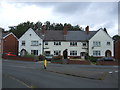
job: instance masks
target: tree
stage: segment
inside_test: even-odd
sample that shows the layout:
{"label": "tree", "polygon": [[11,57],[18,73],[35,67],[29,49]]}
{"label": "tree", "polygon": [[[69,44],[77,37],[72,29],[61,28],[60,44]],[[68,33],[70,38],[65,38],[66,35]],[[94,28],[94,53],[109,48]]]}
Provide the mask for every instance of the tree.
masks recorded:
{"label": "tree", "polygon": [[50,30],[50,21],[46,21],[45,23],[46,27],[46,30]]}
{"label": "tree", "polygon": [[34,26],[34,30],[42,30],[42,23],[40,21],[36,22],[36,24]]}
{"label": "tree", "polygon": [[115,41],[120,40],[120,36],[119,35],[115,35],[111,38]]}
{"label": "tree", "polygon": [[28,22],[21,23],[16,26],[12,26],[8,27],[11,29],[9,31],[13,33],[19,38],[30,28],[34,28],[34,23],[32,22],[26,21]]}

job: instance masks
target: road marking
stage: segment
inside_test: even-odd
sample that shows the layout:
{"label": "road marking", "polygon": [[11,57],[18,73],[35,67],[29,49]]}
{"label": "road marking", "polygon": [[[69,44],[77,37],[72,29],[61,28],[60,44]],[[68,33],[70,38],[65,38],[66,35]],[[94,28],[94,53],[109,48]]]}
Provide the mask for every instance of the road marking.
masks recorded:
{"label": "road marking", "polygon": [[110,71],[109,73],[111,74],[114,73]]}
{"label": "road marking", "polygon": [[114,71],[117,72],[119,71]]}
{"label": "road marking", "polygon": [[21,66],[17,66],[7,65],[5,66],[15,67],[26,68],[34,69],[35,68],[29,67]]}

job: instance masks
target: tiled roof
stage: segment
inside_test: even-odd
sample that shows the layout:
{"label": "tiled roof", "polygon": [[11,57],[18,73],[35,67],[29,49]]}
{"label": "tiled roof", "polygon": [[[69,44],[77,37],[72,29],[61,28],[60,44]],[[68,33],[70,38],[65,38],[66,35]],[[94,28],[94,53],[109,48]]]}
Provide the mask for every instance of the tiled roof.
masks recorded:
{"label": "tiled roof", "polygon": [[89,31],[89,34],[88,34],[84,31],[68,31],[68,33],[66,37],[66,40],[73,40],[80,41],[78,40],[82,41],[89,40],[92,36],[96,34],[97,31]]}
{"label": "tiled roof", "polygon": [[88,34],[84,31],[68,31],[67,35],[65,37],[62,30],[61,31],[59,30],[60,31],[56,30],[57,31],[53,30],[46,30],[44,35],[43,37],[42,31],[35,31],[37,35],[43,39],[44,40],[52,41],[55,40],[59,40],[72,41],[70,40],[75,41],[84,41],[88,40],[93,36],[95,35],[97,31],[89,31],[89,34]]}
{"label": "tiled roof", "polygon": [[7,33],[2,33],[2,37],[4,37],[12,32],[5,32]]}

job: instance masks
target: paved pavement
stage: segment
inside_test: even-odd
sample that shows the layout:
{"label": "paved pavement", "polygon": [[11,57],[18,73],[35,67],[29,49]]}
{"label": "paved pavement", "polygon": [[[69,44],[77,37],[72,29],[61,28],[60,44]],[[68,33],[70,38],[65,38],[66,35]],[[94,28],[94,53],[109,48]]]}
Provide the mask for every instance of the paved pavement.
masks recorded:
{"label": "paved pavement", "polygon": [[29,86],[23,82],[12,76],[11,75],[3,74],[2,77],[2,81],[3,79],[2,84],[2,88],[29,88]]}
{"label": "paved pavement", "polygon": [[[44,88],[64,88],[64,87],[69,88],[117,88],[118,86],[118,67],[116,66],[100,66],[82,65],[77,65],[53,64],[49,62],[47,65],[47,69],[45,71],[43,68],[43,62],[29,62],[17,61],[13,61],[11,61],[7,60],[3,61],[3,72],[6,74],[11,75],[21,81],[27,83],[30,87],[32,85],[38,88],[38,87],[41,88],[41,87]],[[108,73],[111,72],[113,73]],[[67,86],[66,84],[67,82]]]}

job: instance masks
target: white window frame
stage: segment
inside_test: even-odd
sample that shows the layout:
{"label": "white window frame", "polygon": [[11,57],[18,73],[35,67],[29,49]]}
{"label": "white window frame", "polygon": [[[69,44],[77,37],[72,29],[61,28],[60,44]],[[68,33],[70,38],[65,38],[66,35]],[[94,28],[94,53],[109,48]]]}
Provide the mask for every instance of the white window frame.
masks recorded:
{"label": "white window frame", "polygon": [[36,55],[38,55],[38,50],[31,50],[31,54]]}
{"label": "white window frame", "polygon": [[108,46],[111,45],[111,42],[108,41],[107,44]]}
{"label": "white window frame", "polygon": [[99,50],[93,50],[93,56],[101,56],[101,51]]}
{"label": "white window frame", "polygon": [[21,45],[21,46],[25,46],[26,44],[25,40],[22,40]]}
{"label": "white window frame", "polygon": [[77,56],[77,50],[71,50],[70,52],[70,56]]}
{"label": "white window frame", "polygon": [[45,41],[45,45],[48,45],[48,43],[49,42]]}
{"label": "white window frame", "polygon": [[58,42],[54,42],[54,45],[59,46],[57,45],[61,45],[61,42],[59,40]]}
{"label": "white window frame", "polygon": [[70,42],[70,46],[77,46],[77,42]]}
{"label": "white window frame", "polygon": [[39,45],[39,41],[35,40],[33,41],[31,41],[31,46],[38,46]]}
{"label": "white window frame", "polygon": [[[84,41],[82,44],[83,47],[86,47],[87,45],[86,41],[85,43]],[[85,44],[85,45],[84,46],[84,44]]]}
{"label": "white window frame", "polygon": [[101,42],[99,41],[93,41],[93,46],[96,47],[101,47]]}
{"label": "white window frame", "polygon": [[59,50],[54,50],[54,55],[56,56],[61,55],[61,51]]}

